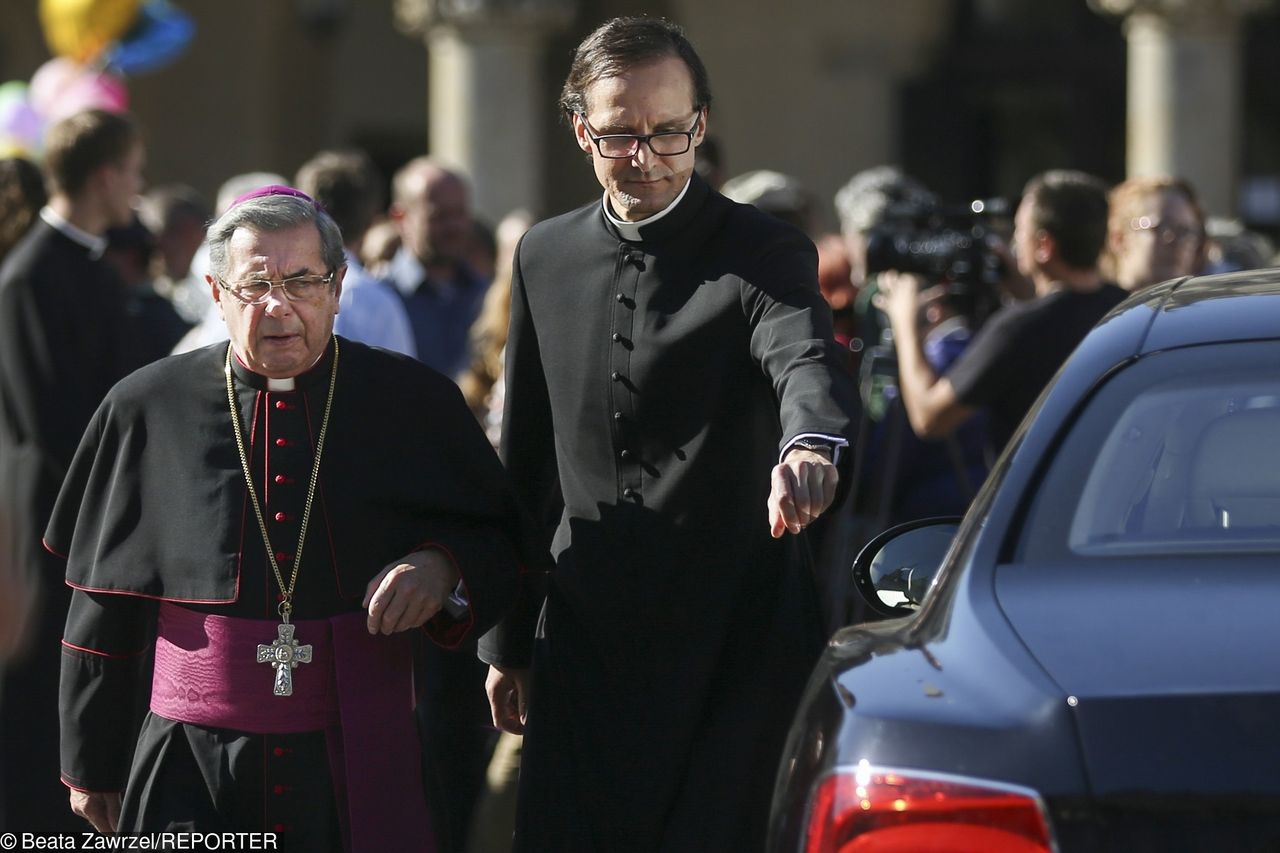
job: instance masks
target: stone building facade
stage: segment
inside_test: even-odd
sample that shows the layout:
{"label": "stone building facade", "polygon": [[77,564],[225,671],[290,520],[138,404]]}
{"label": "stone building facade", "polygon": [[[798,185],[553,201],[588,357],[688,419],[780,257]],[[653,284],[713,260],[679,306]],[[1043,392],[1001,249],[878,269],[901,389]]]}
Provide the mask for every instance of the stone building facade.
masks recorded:
{"label": "stone building facade", "polygon": [[[1014,195],[1030,173],[1054,166],[1082,167],[1113,181],[1138,172],[1169,171],[1191,178],[1214,213],[1233,214],[1242,177],[1279,170],[1280,124],[1265,109],[1280,100],[1280,75],[1269,74],[1270,35],[1280,31],[1275,0],[796,0],[221,0],[178,0],[197,22],[197,35],[183,57],[166,69],[129,80],[134,110],[148,130],[151,182],[186,181],[209,194],[231,173],[263,169],[289,174],[318,147],[362,145],[388,173],[409,157],[428,151],[472,174],[479,211],[491,220],[518,206],[546,215],[578,205],[599,191],[553,105],[574,44],[600,21],[617,14],[659,13],[683,24],[707,61],[716,98],[710,128],[725,152],[727,174],[766,167],[794,174],[814,193],[821,227],[835,225],[830,196],[855,170],[892,161],[918,174],[945,196]],[[47,57],[33,0],[0,5],[0,81],[27,78]]]}

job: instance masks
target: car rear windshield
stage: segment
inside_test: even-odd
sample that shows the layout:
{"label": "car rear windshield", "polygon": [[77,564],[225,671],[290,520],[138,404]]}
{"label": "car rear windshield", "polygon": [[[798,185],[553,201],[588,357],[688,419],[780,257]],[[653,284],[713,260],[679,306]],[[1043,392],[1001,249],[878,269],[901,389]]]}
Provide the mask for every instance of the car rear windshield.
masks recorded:
{"label": "car rear windshield", "polygon": [[1280,344],[1251,342],[1196,347],[1148,355],[1111,378],[1085,407],[1057,451],[1034,499],[1019,549],[1027,559],[1204,553],[1280,552]]}

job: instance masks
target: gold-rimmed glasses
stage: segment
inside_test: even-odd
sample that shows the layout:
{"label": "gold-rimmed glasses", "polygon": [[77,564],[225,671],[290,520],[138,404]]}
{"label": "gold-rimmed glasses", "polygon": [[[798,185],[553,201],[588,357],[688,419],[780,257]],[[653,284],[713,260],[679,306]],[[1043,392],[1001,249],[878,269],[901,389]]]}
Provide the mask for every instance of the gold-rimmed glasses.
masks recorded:
{"label": "gold-rimmed glasses", "polygon": [[275,281],[267,279],[247,279],[229,282],[218,278],[219,285],[239,301],[249,305],[259,305],[265,303],[274,288],[280,288],[288,300],[302,302],[315,300],[321,297],[334,282],[336,271],[331,271],[325,275],[309,274],[295,276]]}

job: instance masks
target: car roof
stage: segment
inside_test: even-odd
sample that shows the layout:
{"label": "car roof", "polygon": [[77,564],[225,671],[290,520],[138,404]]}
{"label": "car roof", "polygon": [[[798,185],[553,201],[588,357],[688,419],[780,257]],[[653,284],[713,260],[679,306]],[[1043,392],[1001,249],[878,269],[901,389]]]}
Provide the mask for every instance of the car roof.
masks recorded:
{"label": "car roof", "polygon": [[1139,354],[1180,347],[1219,342],[1280,338],[1280,269],[1262,269],[1215,275],[1192,277],[1166,283],[1134,296],[1119,308],[1117,312],[1148,311],[1155,313],[1138,348]]}

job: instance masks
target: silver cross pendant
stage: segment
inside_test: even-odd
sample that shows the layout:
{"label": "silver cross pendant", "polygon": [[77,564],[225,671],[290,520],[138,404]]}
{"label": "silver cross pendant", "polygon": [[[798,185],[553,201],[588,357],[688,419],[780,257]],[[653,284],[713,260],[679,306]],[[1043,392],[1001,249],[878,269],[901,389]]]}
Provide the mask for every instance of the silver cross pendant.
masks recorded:
{"label": "silver cross pendant", "polygon": [[286,622],[277,626],[278,637],[272,644],[258,644],[257,649],[257,663],[269,663],[275,670],[275,678],[273,692],[275,696],[289,696],[293,693],[292,670],[302,663],[309,663],[312,659],[312,644],[301,645],[294,638],[295,626]]}

